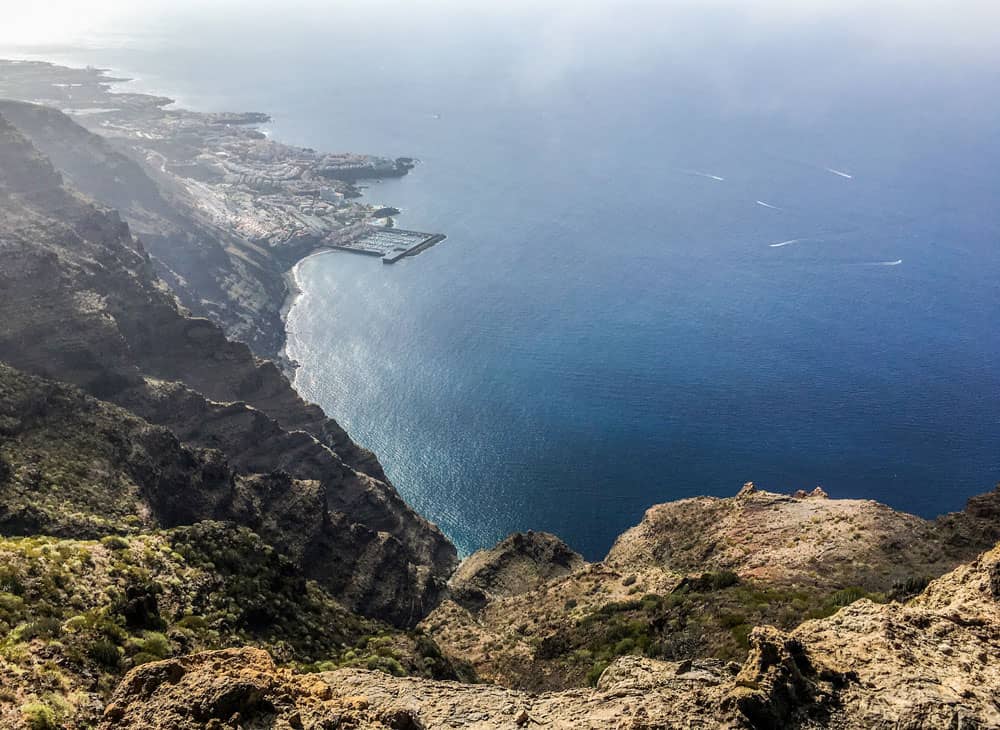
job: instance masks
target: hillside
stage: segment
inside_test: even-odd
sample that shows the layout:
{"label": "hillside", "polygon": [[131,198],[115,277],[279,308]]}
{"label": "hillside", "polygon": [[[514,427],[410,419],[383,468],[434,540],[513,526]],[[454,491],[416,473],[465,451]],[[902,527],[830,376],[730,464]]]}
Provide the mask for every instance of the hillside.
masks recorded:
{"label": "hillside", "polygon": [[[101,204],[115,209],[144,243],[154,269],[190,311],[210,319],[262,357],[278,359],[285,341],[281,310],[289,292],[283,274],[306,253],[357,235],[373,209],[361,202],[351,181],[405,174],[409,165],[363,155],[325,155],[271,141],[255,127],[269,118],[259,113],[202,113],[169,107],[171,100],[146,94],[112,91],[112,79],[99,69],[74,69],[47,63],[0,60],[0,100],[0,111],[48,157],[76,189]],[[58,109],[79,112],[82,106],[100,113],[77,113],[72,119]]]}
{"label": "hillside", "polygon": [[152,661],[202,650],[251,645],[265,648],[281,661],[307,672],[344,665],[438,679],[472,678],[468,671],[447,662],[431,639],[351,614],[316,583],[305,579],[294,565],[248,529],[221,522],[201,522],[191,526],[95,540],[77,540],[48,537],[0,538],[0,673],[4,677],[0,727],[19,727],[25,705],[44,705],[67,727],[89,727],[98,720],[111,690],[127,669]]}
{"label": "hillside", "polygon": [[218,451],[239,473],[287,472],[293,479],[318,483],[322,508],[313,511],[310,528],[284,526],[286,544],[303,543],[299,566],[355,610],[402,624],[413,624],[435,601],[455,563],[455,551],[438,529],[412,511],[387,482],[375,457],[359,447],[316,406],[303,402],[274,364],[256,359],[245,345],[228,340],[216,324],[184,314],[164,284],[156,277],[144,249],[117,215],[98,208],[63,185],[59,174],[14,127],[0,117],[0,253],[5,261],[0,273],[0,359],[25,372],[75,384],[94,397],[113,403],[149,422],[165,428],[186,444]]}

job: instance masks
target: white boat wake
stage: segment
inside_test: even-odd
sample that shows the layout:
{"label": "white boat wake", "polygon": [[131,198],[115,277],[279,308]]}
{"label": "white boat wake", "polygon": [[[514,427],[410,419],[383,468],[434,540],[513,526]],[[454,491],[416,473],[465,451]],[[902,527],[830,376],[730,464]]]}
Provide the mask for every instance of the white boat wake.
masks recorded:
{"label": "white boat wake", "polygon": [[717,181],[723,181],[726,179],[720,176],[704,172],[695,170],[682,170],[687,174],[714,180]]}
{"label": "white boat wake", "polygon": [[867,265],[874,266],[895,266],[899,265],[903,263],[902,259],[891,261],[872,262]]}
{"label": "white boat wake", "polygon": [[769,244],[769,247],[776,248],[794,244],[802,241],[807,239],[792,239],[788,240]]}
{"label": "white boat wake", "polygon": [[831,168],[825,168],[826,171],[844,178],[849,179],[853,179],[853,175],[842,171]]}
{"label": "white boat wake", "polygon": [[782,210],[778,207],[770,204],[760,200],[755,200],[756,204],[769,209],[778,210]]}

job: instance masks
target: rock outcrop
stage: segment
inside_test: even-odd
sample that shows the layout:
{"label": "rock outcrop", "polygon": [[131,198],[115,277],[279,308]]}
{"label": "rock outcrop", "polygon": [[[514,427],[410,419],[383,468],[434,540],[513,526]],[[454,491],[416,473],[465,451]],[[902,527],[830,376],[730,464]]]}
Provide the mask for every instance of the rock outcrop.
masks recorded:
{"label": "rock outcrop", "polygon": [[814,722],[828,728],[893,728],[1000,727],[1000,709],[995,700],[1000,683],[1000,668],[996,661],[1000,646],[1000,546],[930,583],[924,592],[908,602],[880,605],[861,599],[827,619],[807,622],[786,635],[771,629],[756,629],[752,635],[753,650],[727,700],[755,718],[759,727],[785,727]]}
{"label": "rock outcrop", "polygon": [[789,585],[838,587],[857,586],[866,590],[887,590],[893,583],[915,577],[936,577],[992,545],[1000,535],[987,531],[958,545],[952,537],[954,530],[943,530],[940,524],[897,511],[871,500],[831,499],[822,490],[790,496],[756,489],[750,484],[732,498],[698,497],[657,505],[647,510],[641,523],[619,536],[604,561],[609,565],[632,571],[654,566],[683,574],[729,570],[744,578]]}
{"label": "rock outcrop", "polygon": [[348,670],[303,677],[276,668],[264,651],[246,650],[203,654],[142,667],[129,675],[113,695],[100,728],[146,728],[154,730],[224,727],[235,719],[238,726],[324,728],[350,727],[365,730],[456,728],[505,729],[538,726],[561,728],[640,728],[673,727],[683,718],[683,727],[719,727],[716,719],[707,717],[689,721],[711,706],[723,677],[715,666],[708,669],[681,667],[632,658],[622,659],[595,690],[535,695],[495,687],[386,677],[368,672]]}
{"label": "rock outcrop", "polygon": [[1000,649],[1000,548],[931,583],[921,595],[905,604],[877,605],[863,599],[826,619],[811,621],[788,634],[766,627],[752,631],[750,655],[742,667],[726,667],[717,662],[660,662],[634,657],[621,658],[603,672],[596,688],[537,694],[414,679],[399,679],[357,670],[343,670],[312,676],[298,676],[275,668],[265,653],[250,651],[205,654],[135,669],[117,690],[105,714],[102,728],[197,728],[237,721],[245,726],[324,728],[509,728],[539,726],[562,728],[835,728],[840,729],[998,727],[1000,710],[994,699],[1000,688],[1000,670],[995,661]]}
{"label": "rock outcrop", "polygon": [[538,587],[544,583],[571,573],[585,566],[583,558],[555,536],[548,533],[530,531],[525,533],[514,533],[490,549],[478,551],[463,561],[448,583],[452,600],[476,611],[494,598],[521,594]]}
{"label": "rock outcrop", "polygon": [[[681,661],[712,657],[741,662],[748,654],[752,626],[765,623],[789,631],[807,619],[825,616],[862,597],[883,601],[907,598],[920,591],[929,581],[991,546],[1000,538],[994,512],[1000,491],[972,499],[967,511],[928,521],[867,500],[836,500],[816,491],[781,496],[746,483],[735,497],[687,499],[651,507],[640,524],[621,535],[603,562],[576,567],[540,581],[536,562],[522,556],[510,538],[494,549],[469,557],[452,579],[451,596],[420,624],[450,655],[471,662],[481,677],[509,686],[538,691],[573,687],[595,682],[601,671],[619,656],[638,653],[664,660]],[[528,580],[513,591],[491,590],[493,572],[499,573],[502,586],[505,561],[522,562]]]}

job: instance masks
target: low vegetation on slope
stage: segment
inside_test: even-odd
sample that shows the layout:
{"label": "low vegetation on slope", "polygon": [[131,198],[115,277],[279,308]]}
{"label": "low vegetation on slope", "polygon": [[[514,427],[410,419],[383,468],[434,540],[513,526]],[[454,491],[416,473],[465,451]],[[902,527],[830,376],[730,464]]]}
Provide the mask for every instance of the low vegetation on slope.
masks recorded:
{"label": "low vegetation on slope", "polygon": [[710,661],[661,662],[632,656],[619,658],[603,672],[595,688],[535,694],[494,687],[472,687],[412,678],[395,678],[347,668],[304,678],[276,668],[263,652],[247,650],[202,654],[140,667],[127,676],[115,692],[100,729],[194,730],[229,720],[236,711],[245,727],[348,727],[360,730],[473,727],[482,730],[508,730],[514,727],[574,728],[579,730],[676,728],[782,730],[856,730],[912,728],[1000,728],[1000,709],[995,701],[1000,687],[1000,670],[994,658],[1000,653],[1000,547],[932,582],[920,595],[904,603],[877,604],[863,598],[827,618],[811,620],[790,633],[762,626],[750,632],[748,659],[741,665]]}
{"label": "low vegetation on slope", "polygon": [[0,488],[0,532],[9,535],[41,534],[87,538],[132,533],[159,526],[159,504],[170,493],[193,502],[206,502],[206,493],[230,490],[232,477],[224,462],[213,452],[196,452],[182,446],[167,430],[152,426],[121,409],[85,396],[79,390],[24,374],[0,363]]}
{"label": "low vegetation on slope", "polygon": [[206,522],[162,532],[87,540],[34,537],[0,539],[0,673],[4,678],[0,700],[0,726],[9,727],[49,714],[70,728],[95,723],[110,692],[124,671],[147,662],[202,650],[249,645],[264,647],[280,662],[309,672],[348,666],[442,679],[473,678],[444,659],[432,640],[415,632],[406,633],[347,612],[314,582],[304,580],[294,566],[249,530],[224,523]]}

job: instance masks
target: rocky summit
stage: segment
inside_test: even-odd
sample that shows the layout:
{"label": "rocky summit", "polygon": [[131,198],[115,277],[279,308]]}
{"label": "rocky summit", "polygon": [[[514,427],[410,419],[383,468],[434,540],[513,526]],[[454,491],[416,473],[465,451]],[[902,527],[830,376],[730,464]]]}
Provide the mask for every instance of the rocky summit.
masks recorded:
{"label": "rocky summit", "polygon": [[[839,499],[818,487],[777,494],[746,483],[733,497],[701,497],[655,505],[597,562],[588,562],[554,534],[519,532],[460,561],[449,539],[402,500],[377,460],[317,406],[303,401],[275,361],[282,341],[279,306],[287,291],[281,276],[301,254],[347,235],[373,211],[348,200],[358,178],[405,173],[411,163],[286,147],[253,130],[259,116],[168,112],[166,99],[109,92],[104,74],[40,64],[7,64],[0,91],[18,100],[0,102],[0,640],[0,726],[26,729],[364,728],[1000,728],[1000,488],[973,498],[963,510],[929,521],[867,500]],[[83,127],[55,107],[69,104],[68,87],[80,99],[116,105]]]}
{"label": "rocky summit", "polygon": [[789,633],[769,627],[757,627],[749,634],[749,654],[743,665],[708,660],[665,662],[630,656],[619,658],[601,673],[594,688],[534,694],[491,686],[473,686],[408,678],[392,678],[346,669],[304,677],[276,667],[266,653],[252,649],[209,653],[144,665],[127,675],[108,704],[101,727],[194,728],[208,727],[417,728],[510,728],[539,726],[557,728],[984,728],[1000,726],[1000,709],[995,700],[1000,674],[996,659],[1000,644],[1000,550],[994,550],[930,583],[922,593],[905,603],[877,604],[863,598],[827,618],[808,621]]}

